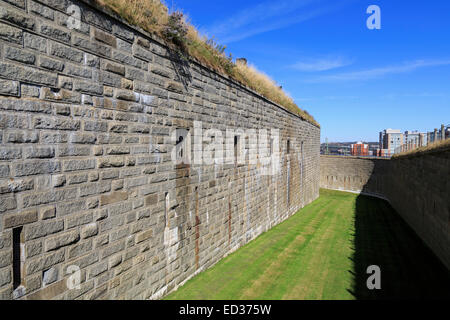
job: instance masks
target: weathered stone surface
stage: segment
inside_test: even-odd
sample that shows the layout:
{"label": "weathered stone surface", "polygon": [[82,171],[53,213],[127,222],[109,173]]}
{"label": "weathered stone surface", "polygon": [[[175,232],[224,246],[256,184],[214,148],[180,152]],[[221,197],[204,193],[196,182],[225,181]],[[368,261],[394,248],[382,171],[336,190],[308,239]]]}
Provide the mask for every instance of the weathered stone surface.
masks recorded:
{"label": "weathered stone surface", "polygon": [[5,164],[1,165],[0,166],[0,176],[1,178],[8,177],[10,173],[9,165]]}
{"label": "weathered stone surface", "polygon": [[79,232],[76,230],[49,238],[46,239],[45,244],[45,251],[52,251],[76,242],[79,241],[80,237]]}
{"label": "weathered stone surface", "polygon": [[81,63],[83,59],[84,56],[82,52],[78,50],[72,48],[68,46],[63,45],[56,42],[51,42],[50,49],[50,54],[60,58],[69,60],[77,63]]}
{"label": "weathered stone surface", "polygon": [[97,29],[93,29],[93,35],[95,39],[109,45],[110,46],[114,48],[116,47],[116,37],[107,33],[101,31]]}
{"label": "weathered stone surface", "polygon": [[53,59],[47,58],[49,57],[40,56],[39,59],[39,66],[46,69],[53,71],[62,71],[64,67],[64,63],[60,61]]}
{"label": "weathered stone surface", "polygon": [[3,20],[9,22],[18,26],[19,27],[30,29],[34,29],[35,27],[35,21],[36,20],[31,17],[29,17],[17,10],[6,8],[8,7],[0,7],[0,20]]}
{"label": "weathered stone surface", "polygon": [[30,1],[29,4],[29,10],[34,13],[35,13],[40,16],[46,18],[50,20],[53,20],[54,18],[54,12],[53,10],[34,1]]}
{"label": "weathered stone surface", "polygon": [[26,97],[32,97],[36,98],[39,97],[40,93],[40,87],[35,85],[30,85],[22,84],[21,87],[21,96],[25,98]]}
{"label": "weathered stone surface", "polygon": [[[28,100],[29,99],[13,99],[7,98],[2,100],[1,98],[0,109],[14,111],[22,111],[34,113],[43,113],[48,114],[52,112],[51,104],[32,99]],[[20,129],[27,129],[22,126]]]}
{"label": "weathered stone surface", "polygon": [[102,206],[118,202],[123,201],[128,199],[128,192],[113,192],[112,194],[108,195],[102,195],[100,199],[100,203]]}
{"label": "weathered stone surface", "polygon": [[9,3],[22,9],[26,8],[25,7],[25,0],[3,0],[6,1],[8,3]]}
{"label": "weathered stone surface", "polygon": [[98,164],[98,168],[112,168],[123,167],[125,164],[125,159],[122,157],[107,157],[109,158],[104,158],[100,159]]}
{"label": "weathered stone surface", "polygon": [[64,261],[64,250],[59,250],[59,251],[52,253],[47,254],[41,257],[42,258],[37,258],[26,262],[25,267],[25,271],[27,275],[30,275],[38,271],[43,271],[43,270],[48,268],[61,262]]}
{"label": "weathered stone surface", "polygon": [[15,193],[24,191],[31,190],[34,188],[34,181],[31,179],[10,179],[0,184],[0,194],[11,193]]}
{"label": "weathered stone surface", "polygon": [[54,267],[51,268],[43,273],[43,277],[42,281],[44,286],[46,286],[57,281],[58,277],[58,269]]}
{"label": "weathered stone surface", "polygon": [[32,225],[25,229],[25,240],[31,240],[43,237],[47,235],[53,234],[63,230],[64,226],[64,222],[62,220],[58,221],[50,221]]}
{"label": "weathered stone surface", "polygon": [[22,30],[2,23],[0,23],[0,38],[9,42],[20,44],[22,43],[23,35],[23,34]]}
{"label": "weathered stone surface", "polygon": [[136,243],[139,243],[147,240],[151,238],[153,234],[153,230],[151,229],[144,232],[140,233],[136,236]]}
{"label": "weathered stone surface", "polygon": [[8,197],[2,197],[1,201],[0,202],[0,213],[2,213],[6,211],[13,210],[17,208],[17,203],[15,198],[13,197],[15,196],[10,196]]}
{"label": "weathered stone surface", "polygon": [[15,214],[7,215],[4,218],[4,222],[3,224],[5,228],[12,228],[17,226],[21,226],[27,224],[35,222],[38,220],[37,210],[35,209],[34,209],[26,211]]}
{"label": "weathered stone surface", "polygon": [[92,77],[92,69],[88,67],[80,66],[70,63],[66,62],[65,64],[64,71],[67,75],[85,78],[87,79],[91,79]]}
{"label": "weathered stone surface", "polygon": [[7,160],[18,159],[22,157],[22,153],[21,149],[13,148],[8,148],[0,147],[0,160]]}
{"label": "weathered stone surface", "polygon": [[74,82],[74,89],[81,92],[91,94],[97,95],[101,95],[103,92],[103,86],[95,83],[84,81],[78,81],[78,80]]}
{"label": "weathered stone surface", "polygon": [[46,220],[54,218],[56,215],[56,210],[54,206],[46,206],[48,207],[41,208],[40,211],[40,219],[42,220]]}
{"label": "weathered stone surface", "polygon": [[25,254],[27,259],[38,255],[42,253],[43,251],[43,247],[42,242],[38,240],[38,241],[27,242],[25,245]]}
{"label": "weathered stone surface", "polygon": [[60,187],[64,186],[66,182],[66,179],[64,175],[57,175],[52,177],[52,183],[53,187],[57,188]]}
{"label": "weathered stone surface", "polygon": [[84,130],[86,131],[105,132],[107,131],[108,123],[103,121],[85,121],[84,124]]}
{"label": "weathered stone surface", "polygon": [[51,25],[42,24],[40,27],[40,33],[44,35],[53,39],[68,43],[70,43],[71,36],[69,32],[67,32],[63,29],[57,28]]}
{"label": "weathered stone surface", "polygon": [[5,51],[5,57],[11,60],[12,60],[23,63],[29,64],[33,64],[36,60],[36,58],[34,54],[12,47],[7,47]]}
{"label": "weathered stone surface", "polygon": [[35,143],[39,141],[39,137],[37,132],[19,131],[12,131],[7,133],[6,141],[10,143],[20,143],[18,144],[27,143]]}
{"label": "weathered stone surface", "polygon": [[81,229],[81,237],[82,239],[86,239],[94,236],[98,234],[98,227],[96,223],[93,223],[86,226]]}
{"label": "weathered stone surface", "polygon": [[57,76],[53,74],[47,72],[39,71],[30,67],[15,65],[8,63],[0,62],[0,73],[3,77],[8,78],[14,80],[18,80],[22,81],[53,86],[56,86],[57,80]]}
{"label": "weathered stone surface", "polygon": [[149,62],[153,61],[153,54],[147,49],[139,45],[133,45],[133,55],[136,57]]}
{"label": "weathered stone surface", "polygon": [[44,38],[30,33],[25,32],[24,35],[24,45],[26,48],[30,48],[45,53],[47,50],[47,39]]}
{"label": "weathered stone surface", "polygon": [[110,62],[106,62],[105,66],[105,70],[108,71],[124,76],[125,74],[125,66],[116,64]]}
{"label": "weathered stone surface", "polygon": [[34,118],[34,128],[37,129],[60,130],[66,130],[77,131],[80,127],[80,120],[75,120],[62,118],[58,118],[40,117],[40,116]]}
{"label": "weathered stone surface", "polygon": [[36,159],[53,158],[55,155],[55,151],[53,147],[30,147],[25,149],[25,155],[24,153],[25,158],[30,159]]}
{"label": "weathered stone surface", "polygon": [[168,81],[166,85],[167,90],[172,91],[178,93],[183,93],[183,85],[179,83],[171,81]]}
{"label": "weathered stone surface", "polygon": [[19,177],[34,175],[39,174],[48,174],[58,172],[60,171],[60,162],[56,161],[44,161],[36,160],[27,162],[14,164],[13,166],[16,176]]}
{"label": "weathered stone surface", "polygon": [[9,250],[5,251],[0,251],[0,268],[6,267],[7,266],[11,264],[12,264],[13,259],[12,258],[12,250]]}
{"label": "weathered stone surface", "polygon": [[3,286],[10,283],[12,279],[10,268],[2,268],[4,269],[0,269],[0,286]]}
{"label": "weathered stone surface", "polygon": [[19,82],[15,81],[5,80],[1,80],[0,78],[0,95],[7,95],[18,96],[19,94]]}
{"label": "weathered stone surface", "polygon": [[138,102],[140,97],[139,94],[136,93],[132,91],[126,90],[116,90],[115,93],[115,98],[118,99],[122,100]]}
{"label": "weathered stone surface", "polygon": [[121,81],[121,88],[131,90],[133,90],[133,81],[123,78]]}
{"label": "weathered stone surface", "polygon": [[91,40],[75,36],[73,40],[73,43],[75,47],[86,50],[95,54],[107,57],[111,57],[111,47],[102,44],[98,42],[92,41]]}

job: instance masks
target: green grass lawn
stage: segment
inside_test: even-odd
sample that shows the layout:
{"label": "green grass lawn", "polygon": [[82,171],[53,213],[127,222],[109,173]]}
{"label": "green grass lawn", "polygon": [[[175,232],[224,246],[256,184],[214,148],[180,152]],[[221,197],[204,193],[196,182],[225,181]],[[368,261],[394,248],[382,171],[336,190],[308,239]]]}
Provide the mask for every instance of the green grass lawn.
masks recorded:
{"label": "green grass lawn", "polygon": [[[294,300],[301,299],[375,299],[408,298],[449,298],[450,279],[449,272],[425,246],[390,206],[387,202],[379,199],[347,193],[327,190],[321,190],[320,198],[297,213],[293,216],[219,262],[212,268],[199,274],[165,299],[204,300],[234,300],[247,299],[251,300],[280,299]],[[378,265],[381,269],[381,290],[369,291],[365,282],[369,276],[366,272],[369,265]]]}

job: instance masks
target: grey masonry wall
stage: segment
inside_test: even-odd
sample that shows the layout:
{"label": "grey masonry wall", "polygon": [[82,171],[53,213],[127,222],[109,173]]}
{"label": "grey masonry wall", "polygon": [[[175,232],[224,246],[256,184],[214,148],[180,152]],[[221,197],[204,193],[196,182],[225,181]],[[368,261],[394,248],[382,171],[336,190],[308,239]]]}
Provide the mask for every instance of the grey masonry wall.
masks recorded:
{"label": "grey masonry wall", "polygon": [[321,156],[320,187],[329,189],[342,190],[365,193],[386,198],[394,208],[418,235],[441,260],[450,271],[450,199],[449,195],[450,187],[450,148],[447,149],[389,160],[364,158]]}
{"label": "grey masonry wall", "polygon": [[382,196],[384,190],[383,185],[386,181],[385,176],[389,174],[387,170],[391,160],[376,158],[342,157],[338,156],[326,156],[322,155],[320,159],[321,164],[320,179],[320,185],[322,188],[354,192],[365,192],[375,195]]}
{"label": "grey masonry wall", "polygon": [[[319,196],[319,159],[320,129],[242,86],[196,63],[178,59],[177,55],[148,34],[93,6],[86,1],[50,0],[0,0],[0,299],[139,299],[160,298],[200,271],[204,270],[258,235],[287,218]],[[194,121],[201,121],[203,129],[280,129],[280,145],[272,151],[280,156],[281,171],[274,175],[261,175],[261,164],[176,165],[171,160],[171,151],[175,145],[170,135],[177,129],[185,129],[194,134]],[[74,4],[80,8],[82,20],[78,28],[70,29],[68,10]],[[246,146],[248,155],[257,148],[256,139],[249,137]],[[76,287],[78,275],[81,283]]]}

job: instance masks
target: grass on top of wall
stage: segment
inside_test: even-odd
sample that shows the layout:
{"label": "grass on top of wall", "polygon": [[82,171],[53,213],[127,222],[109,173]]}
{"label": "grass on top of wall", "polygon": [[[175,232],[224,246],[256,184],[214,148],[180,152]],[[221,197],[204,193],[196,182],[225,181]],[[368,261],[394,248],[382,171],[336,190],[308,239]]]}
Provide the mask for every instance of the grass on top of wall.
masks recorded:
{"label": "grass on top of wall", "polygon": [[168,46],[176,48],[186,53],[191,57],[219,73],[224,74],[256,91],[263,96],[290,111],[298,115],[308,122],[320,127],[316,120],[306,111],[299,108],[290,96],[285,93],[271,78],[259,71],[255,67],[241,63],[234,63],[231,55],[227,57],[225,53],[225,47],[218,44],[212,39],[208,39],[200,34],[196,28],[187,22],[185,18],[178,12],[170,14],[166,5],[159,0],[95,0],[99,5],[116,13],[129,23],[140,27],[150,33],[156,35],[164,40]]}
{"label": "grass on top of wall", "polygon": [[437,141],[429,145],[412,150],[397,154],[393,155],[392,158],[395,159],[407,157],[415,156],[428,153],[433,152],[450,149],[450,139],[446,139],[446,140]]}

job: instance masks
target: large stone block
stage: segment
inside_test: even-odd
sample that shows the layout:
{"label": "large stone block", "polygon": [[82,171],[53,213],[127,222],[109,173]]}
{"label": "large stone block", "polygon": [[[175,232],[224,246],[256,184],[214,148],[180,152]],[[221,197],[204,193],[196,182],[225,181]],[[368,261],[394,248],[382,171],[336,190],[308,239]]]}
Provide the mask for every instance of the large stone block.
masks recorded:
{"label": "large stone block", "polygon": [[33,83],[47,85],[55,87],[57,83],[57,75],[42,71],[40,71],[34,68],[16,65],[10,64],[11,63],[0,62],[0,73],[4,77],[9,79],[16,80]]}
{"label": "large stone block", "polygon": [[11,42],[18,44],[21,44],[22,42],[23,37],[23,33],[21,29],[13,27],[10,26],[2,23],[0,23],[0,38],[6,41]]}
{"label": "large stone block", "polygon": [[72,231],[66,233],[47,238],[45,241],[45,251],[51,251],[56,250],[74,243],[78,241],[79,241],[80,237],[79,232],[76,230]]}
{"label": "large stone block", "polygon": [[3,221],[4,228],[13,228],[19,226],[21,226],[35,222],[38,220],[38,216],[37,211],[36,209],[31,209],[33,210],[30,210],[13,214],[6,215],[4,218],[4,223]]}

